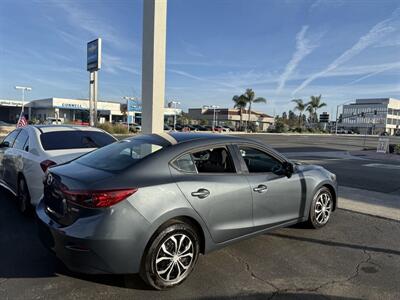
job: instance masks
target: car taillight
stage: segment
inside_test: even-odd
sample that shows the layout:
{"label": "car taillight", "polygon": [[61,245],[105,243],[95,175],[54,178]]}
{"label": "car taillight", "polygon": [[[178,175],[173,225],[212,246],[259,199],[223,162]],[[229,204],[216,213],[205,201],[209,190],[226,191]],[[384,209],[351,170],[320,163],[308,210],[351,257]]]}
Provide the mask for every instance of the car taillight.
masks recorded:
{"label": "car taillight", "polygon": [[41,162],[40,165],[44,173],[45,172],[46,172],[49,167],[56,165],[56,162],[49,160],[45,160]]}
{"label": "car taillight", "polygon": [[62,192],[66,200],[70,201],[79,205],[90,208],[102,208],[111,206],[116,204],[127,198],[136,192],[139,189],[126,189],[110,190],[88,191],[72,191],[63,189]]}

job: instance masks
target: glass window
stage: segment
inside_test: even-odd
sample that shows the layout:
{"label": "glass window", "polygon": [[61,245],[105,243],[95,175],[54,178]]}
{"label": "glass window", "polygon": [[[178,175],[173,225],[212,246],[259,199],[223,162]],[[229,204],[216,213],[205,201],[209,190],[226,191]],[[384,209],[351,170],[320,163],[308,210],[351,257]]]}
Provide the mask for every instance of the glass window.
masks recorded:
{"label": "glass window", "polygon": [[116,141],[112,136],[105,133],[96,131],[76,131],[61,131],[49,132],[41,134],[40,138],[44,150],[61,150],[68,149],[91,148],[100,148]]}
{"label": "glass window", "polygon": [[282,164],[277,160],[271,156],[264,152],[254,148],[246,147],[239,147],[241,155],[245,162],[248,169],[249,173],[268,173],[270,172],[281,175],[279,174],[283,171],[282,168]]}
{"label": "glass window", "polygon": [[4,138],[3,142],[8,142],[9,146],[9,147],[13,147],[14,142],[20,131],[20,129],[16,129],[18,130],[15,130],[9,134],[9,135]]}
{"label": "glass window", "polygon": [[223,147],[218,148],[214,148],[207,150],[192,153],[192,158],[194,161],[198,173],[235,173],[236,171],[231,157],[227,149]]}
{"label": "glass window", "polygon": [[22,129],[19,134],[14,143],[14,148],[22,150],[23,149],[26,142],[28,138],[28,134],[27,131]]}
{"label": "glass window", "polygon": [[107,171],[119,171],[132,166],[140,160],[149,155],[162,149],[162,145],[151,143],[145,140],[137,139],[133,139],[131,140],[124,140],[107,146],[92,152],[77,159],[76,162],[90,167]]}
{"label": "glass window", "polygon": [[196,168],[194,163],[190,154],[185,154],[177,159],[172,163],[174,167],[180,170],[185,172],[196,173]]}

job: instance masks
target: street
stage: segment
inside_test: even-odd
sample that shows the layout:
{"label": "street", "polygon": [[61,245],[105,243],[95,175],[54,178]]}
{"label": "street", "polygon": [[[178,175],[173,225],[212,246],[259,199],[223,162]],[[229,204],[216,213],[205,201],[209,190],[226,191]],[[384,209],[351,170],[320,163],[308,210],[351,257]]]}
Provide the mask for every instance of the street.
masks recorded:
{"label": "street", "polygon": [[[68,271],[53,255],[43,248],[37,237],[34,219],[25,217],[18,213],[13,196],[1,189],[0,198],[2,208],[0,215],[0,299],[74,299],[78,298],[93,299],[117,298],[144,299],[227,299],[234,297],[238,299],[400,299],[400,239],[400,222],[353,211],[338,209],[327,226],[319,230],[312,230],[298,226],[282,229],[231,245],[221,250],[200,257],[198,265],[190,278],[179,287],[163,292],[149,290],[137,275],[125,276],[106,275],[98,276],[81,275]],[[353,141],[340,140],[320,143],[321,137],[293,138],[275,135],[255,135],[249,137],[259,139],[295,160],[320,164],[337,174],[341,192],[341,188],[370,193],[384,194],[395,199],[400,193],[400,168],[378,167],[382,165],[400,166],[400,164],[383,160],[375,160],[349,156],[346,152],[360,150]]]}

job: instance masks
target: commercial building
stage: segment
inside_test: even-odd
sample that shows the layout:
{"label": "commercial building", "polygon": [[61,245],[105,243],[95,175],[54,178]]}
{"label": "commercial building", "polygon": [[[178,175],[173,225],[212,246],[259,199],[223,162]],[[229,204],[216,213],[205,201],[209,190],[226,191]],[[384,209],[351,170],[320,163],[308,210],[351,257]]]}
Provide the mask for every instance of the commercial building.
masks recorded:
{"label": "commercial building", "polygon": [[395,134],[400,128],[400,100],[392,98],[378,98],[374,99],[356,99],[355,103],[348,104],[343,106],[343,112],[339,122],[338,127],[348,130],[352,130],[364,134],[379,134],[386,132],[391,135]]}
{"label": "commercial building", "polygon": [[[50,118],[55,118],[60,119],[64,122],[89,122],[89,101],[86,99],[54,98],[33,100],[25,103],[24,108],[24,115],[30,120],[34,120],[38,122],[43,122]],[[141,106],[134,109],[127,109],[127,105],[123,103],[115,101],[97,101],[98,121],[103,122],[126,122],[129,115],[129,122],[141,124]],[[22,106],[22,102],[17,100],[0,100],[0,121],[13,124],[17,122]],[[171,108],[164,108],[164,118],[172,120],[181,113],[181,109]]]}
{"label": "commercial building", "polygon": [[[189,108],[188,113],[189,117],[196,122],[200,123],[204,122],[210,125],[214,124],[217,125],[221,125],[232,126],[239,129],[241,118],[243,123],[248,121],[249,115],[249,110],[243,110],[241,114],[240,109],[219,108],[215,109],[215,114],[214,112],[214,108]],[[270,126],[274,124],[274,119],[273,117],[261,112],[251,111],[250,116],[250,123],[258,130],[262,131],[266,131]]]}

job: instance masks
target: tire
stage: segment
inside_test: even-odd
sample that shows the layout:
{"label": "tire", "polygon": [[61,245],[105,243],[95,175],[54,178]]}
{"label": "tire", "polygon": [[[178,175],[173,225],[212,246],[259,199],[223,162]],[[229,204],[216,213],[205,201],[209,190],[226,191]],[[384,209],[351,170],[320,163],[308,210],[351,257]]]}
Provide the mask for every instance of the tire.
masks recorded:
{"label": "tire", "polygon": [[321,187],[315,194],[310,208],[309,217],[307,224],[311,227],[316,229],[324,227],[330,220],[334,204],[334,200],[331,193],[329,189],[325,187]]}
{"label": "tire", "polygon": [[29,192],[25,179],[22,176],[18,181],[18,187],[17,202],[18,208],[21,213],[25,215],[31,215],[29,214],[33,211],[32,210],[31,200]]}
{"label": "tire", "polygon": [[162,227],[153,237],[144,253],[141,265],[140,276],[148,285],[158,290],[162,290],[174,287],[182,283],[190,274],[193,270],[197,261],[199,253],[199,247],[200,243],[198,234],[195,229],[191,226],[178,220],[173,220],[166,225]]}

